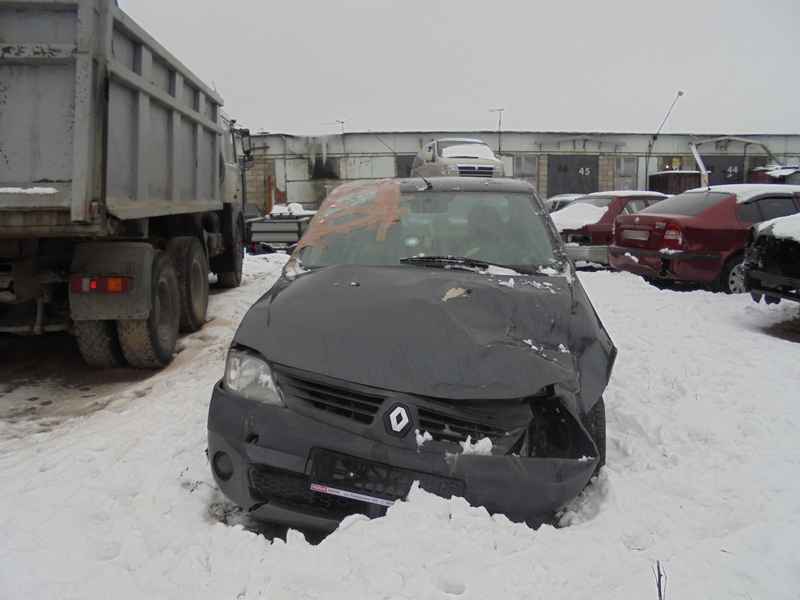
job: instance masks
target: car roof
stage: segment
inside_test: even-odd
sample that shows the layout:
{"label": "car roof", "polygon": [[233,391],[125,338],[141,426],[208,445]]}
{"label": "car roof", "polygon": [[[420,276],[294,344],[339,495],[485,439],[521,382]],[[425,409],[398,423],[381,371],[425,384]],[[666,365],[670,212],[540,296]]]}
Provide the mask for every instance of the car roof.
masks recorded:
{"label": "car roof", "polygon": [[613,191],[594,192],[581,197],[591,198],[596,197],[643,197],[666,198],[667,196],[663,193],[651,191],[633,190],[611,190]]}
{"label": "car roof", "polygon": [[450,142],[469,143],[473,143],[477,144],[488,145],[486,142],[480,139],[470,138],[439,138],[433,141],[442,142]]}
{"label": "car roof", "polygon": [[772,184],[728,184],[726,185],[718,185],[707,187],[696,188],[686,191],[689,192],[707,192],[705,191],[724,193],[736,195],[737,199],[737,203],[745,203],[758,196],[766,194],[787,194],[800,193],[800,185]]}
{"label": "car roof", "polygon": [[550,201],[576,199],[584,196],[583,194],[577,193],[563,193],[565,194],[560,194],[549,197],[546,201]]}
{"label": "car roof", "polygon": [[[402,192],[447,191],[481,192],[492,191],[511,193],[524,193],[531,194],[535,193],[534,187],[526,181],[507,178],[446,177],[431,177],[427,178],[413,177],[411,178],[390,180],[383,180],[383,182],[397,182]],[[430,190],[426,182],[430,183]]]}
{"label": "car roof", "polygon": [[526,181],[507,178],[446,177],[411,177],[407,178],[381,179],[377,180],[356,180],[344,183],[332,190],[331,194],[337,190],[343,190],[350,187],[361,189],[377,188],[383,185],[397,185],[401,193],[422,193],[427,191],[474,192],[487,192],[485,191],[513,193],[535,194],[535,188]]}

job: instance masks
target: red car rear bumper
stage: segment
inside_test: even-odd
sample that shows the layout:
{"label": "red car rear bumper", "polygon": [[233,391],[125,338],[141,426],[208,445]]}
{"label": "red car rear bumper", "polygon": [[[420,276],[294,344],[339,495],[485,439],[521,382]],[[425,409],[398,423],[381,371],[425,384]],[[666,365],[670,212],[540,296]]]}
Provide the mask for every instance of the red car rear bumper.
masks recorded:
{"label": "red car rear bumper", "polygon": [[724,264],[724,258],[721,254],[674,251],[665,254],[661,251],[617,246],[609,246],[609,264],[613,269],[627,271],[652,279],[665,279],[690,283],[710,283],[718,278]]}

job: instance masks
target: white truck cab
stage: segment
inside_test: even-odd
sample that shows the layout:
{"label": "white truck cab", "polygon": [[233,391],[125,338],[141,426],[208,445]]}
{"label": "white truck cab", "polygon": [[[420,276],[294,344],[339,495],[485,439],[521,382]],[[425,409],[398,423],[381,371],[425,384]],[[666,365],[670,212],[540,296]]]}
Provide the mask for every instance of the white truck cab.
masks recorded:
{"label": "white truck cab", "polygon": [[422,148],[415,158],[412,167],[411,175],[427,177],[444,176],[489,177],[501,177],[505,175],[503,162],[498,158],[485,142],[477,139],[461,138],[444,138],[431,141]]}

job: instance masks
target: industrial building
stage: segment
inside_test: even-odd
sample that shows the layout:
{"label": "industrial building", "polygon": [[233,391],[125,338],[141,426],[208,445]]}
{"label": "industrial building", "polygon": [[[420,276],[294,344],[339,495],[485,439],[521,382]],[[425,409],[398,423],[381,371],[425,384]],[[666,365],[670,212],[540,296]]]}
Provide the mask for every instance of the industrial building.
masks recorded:
{"label": "industrial building", "polygon": [[[479,138],[491,146],[505,163],[506,175],[531,181],[543,199],[561,193],[585,193],[615,189],[648,189],[651,174],[667,171],[694,171],[698,169],[690,144],[697,144],[711,184],[748,182],[769,165],[791,166],[800,164],[800,135],[752,135],[729,137],[722,134],[663,134],[654,139],[649,133],[489,131],[432,132],[357,132],[318,136],[300,136],[276,133],[260,133],[253,136],[254,162],[248,173],[249,201],[263,209],[275,203],[297,202],[314,209],[332,188],[345,181],[409,176],[414,155],[430,140],[445,137]],[[782,169],[781,176],[792,175],[792,169]]]}

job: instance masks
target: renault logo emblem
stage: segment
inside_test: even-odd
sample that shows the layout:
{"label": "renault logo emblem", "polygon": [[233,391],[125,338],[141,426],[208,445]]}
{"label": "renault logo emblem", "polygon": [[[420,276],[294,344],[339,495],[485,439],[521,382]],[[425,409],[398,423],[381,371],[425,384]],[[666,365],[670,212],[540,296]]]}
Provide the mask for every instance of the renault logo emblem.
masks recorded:
{"label": "renault logo emblem", "polygon": [[405,406],[401,404],[393,404],[384,416],[384,422],[387,432],[392,435],[399,437],[404,437],[411,429],[412,423],[409,409]]}

